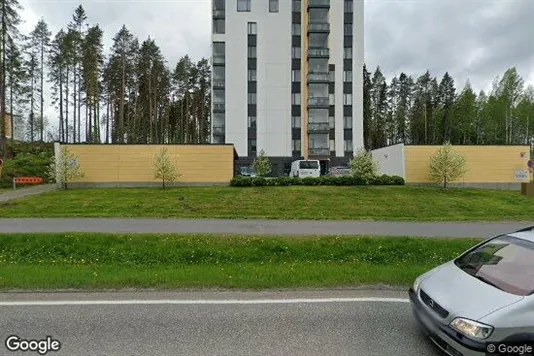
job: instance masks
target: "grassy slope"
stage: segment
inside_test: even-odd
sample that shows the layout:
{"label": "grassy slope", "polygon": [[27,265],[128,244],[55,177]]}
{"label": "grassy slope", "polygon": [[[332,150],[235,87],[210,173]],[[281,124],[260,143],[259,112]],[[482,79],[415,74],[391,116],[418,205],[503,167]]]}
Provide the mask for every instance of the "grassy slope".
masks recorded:
{"label": "grassy slope", "polygon": [[155,188],[135,189],[90,189],[54,192],[0,204],[0,216],[5,217],[164,217],[187,218],[244,218],[299,219],[411,220],[432,221],[501,220],[532,220],[534,213],[533,200],[513,191],[499,191],[468,189],[448,189],[413,187],[383,187],[271,187],[249,188],[217,187],[187,187],[163,190]]}
{"label": "grassy slope", "polygon": [[0,236],[0,289],[93,289],[145,287],[160,288],[245,288],[249,289],[270,288],[332,287],[377,284],[409,286],[416,276],[454,257],[481,240],[475,239],[430,239],[391,237],[323,237],[305,238],[222,236],[207,235],[69,234],[9,234]]}

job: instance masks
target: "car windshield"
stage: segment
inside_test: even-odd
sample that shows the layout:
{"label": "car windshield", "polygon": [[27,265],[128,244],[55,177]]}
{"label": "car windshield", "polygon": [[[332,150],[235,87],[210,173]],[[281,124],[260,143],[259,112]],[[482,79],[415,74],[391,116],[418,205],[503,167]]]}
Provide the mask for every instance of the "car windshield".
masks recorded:
{"label": "car windshield", "polygon": [[510,236],[504,235],[491,240],[455,260],[455,265],[467,273],[478,279],[509,293],[524,296],[534,293],[534,243],[521,239]]}
{"label": "car windshield", "polygon": [[318,169],[319,165],[318,161],[301,161],[300,164],[300,169]]}

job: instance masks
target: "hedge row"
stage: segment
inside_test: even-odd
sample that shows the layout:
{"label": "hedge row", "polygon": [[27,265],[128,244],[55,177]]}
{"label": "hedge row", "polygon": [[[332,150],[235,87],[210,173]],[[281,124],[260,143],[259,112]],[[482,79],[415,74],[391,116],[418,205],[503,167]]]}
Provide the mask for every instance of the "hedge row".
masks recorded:
{"label": "hedge row", "polygon": [[229,184],[234,187],[246,187],[269,186],[345,186],[385,185],[404,185],[405,183],[404,179],[399,176],[393,176],[383,175],[370,179],[366,179],[361,177],[349,176],[342,176],[338,177],[328,176],[299,178],[285,177],[267,178],[257,177],[253,178],[240,176],[234,177]]}
{"label": "hedge row", "polygon": [[43,152],[38,154],[22,153],[19,154],[14,158],[4,160],[4,165],[0,179],[0,188],[11,187],[12,183],[12,178],[14,177],[35,176],[44,178],[45,183],[49,181],[47,174],[50,161],[50,157],[47,153]]}

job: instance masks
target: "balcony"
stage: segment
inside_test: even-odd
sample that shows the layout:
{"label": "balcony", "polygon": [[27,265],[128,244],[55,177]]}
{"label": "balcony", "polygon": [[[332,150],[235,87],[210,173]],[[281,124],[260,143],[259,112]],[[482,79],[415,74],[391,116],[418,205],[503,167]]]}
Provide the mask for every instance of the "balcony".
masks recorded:
{"label": "balcony", "polygon": [[213,89],[224,89],[225,87],[225,80],[223,79],[214,79],[213,82]]}
{"label": "balcony", "polygon": [[309,97],[308,100],[308,107],[313,108],[329,108],[330,104],[329,103],[329,98],[327,97]]}
{"label": "balcony", "polygon": [[213,61],[212,59],[213,65],[224,65],[225,63],[225,55],[213,55]]}
{"label": "balcony", "polygon": [[224,19],[225,17],[225,10],[214,9],[213,12],[213,18],[216,19]]}
{"label": "balcony", "polygon": [[216,113],[224,113],[225,111],[225,104],[223,103],[214,103],[213,106],[213,112]]}
{"label": "balcony", "polygon": [[329,49],[327,48],[309,48],[308,51],[308,58],[329,58]]}
{"label": "balcony", "polygon": [[330,74],[327,72],[316,72],[310,71],[307,76],[307,79],[308,83],[329,83],[330,81]]}
{"label": "balcony", "polygon": [[309,23],[308,26],[308,34],[311,33],[329,33],[330,31],[330,24],[328,23]]}
{"label": "balcony", "polygon": [[311,8],[330,8],[330,0],[308,0],[308,9]]}
{"label": "balcony", "polygon": [[323,147],[321,148],[309,148],[308,150],[308,154],[311,156],[322,156],[322,157],[326,156],[330,156],[330,151],[329,147]]}
{"label": "balcony", "polygon": [[329,122],[323,122],[319,123],[308,123],[308,133],[329,133],[330,129]]}
{"label": "balcony", "polygon": [[212,130],[213,135],[224,135],[225,133],[225,127],[223,126],[214,126]]}

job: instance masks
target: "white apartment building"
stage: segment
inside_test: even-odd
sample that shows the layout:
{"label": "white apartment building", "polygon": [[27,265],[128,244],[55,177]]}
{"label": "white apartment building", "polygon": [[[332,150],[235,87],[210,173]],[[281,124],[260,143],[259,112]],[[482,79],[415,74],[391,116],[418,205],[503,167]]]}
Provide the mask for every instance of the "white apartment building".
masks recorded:
{"label": "white apartment building", "polygon": [[233,143],[240,158],[237,165],[248,165],[262,149],[272,159],[274,175],[281,175],[295,159],[319,159],[325,172],[329,166],[345,164],[363,144],[364,0],[212,0],[212,144]]}

